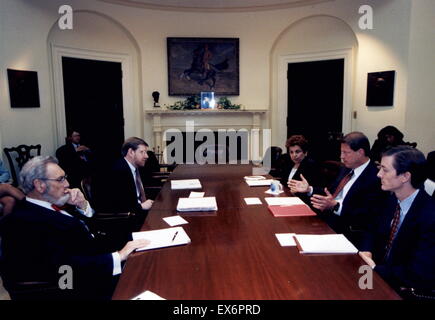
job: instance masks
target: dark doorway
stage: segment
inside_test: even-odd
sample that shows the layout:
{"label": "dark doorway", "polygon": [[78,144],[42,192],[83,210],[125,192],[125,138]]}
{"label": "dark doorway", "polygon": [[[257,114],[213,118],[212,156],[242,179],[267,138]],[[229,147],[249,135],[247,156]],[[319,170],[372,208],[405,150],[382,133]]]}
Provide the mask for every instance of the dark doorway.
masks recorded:
{"label": "dark doorway", "polygon": [[329,159],[334,160],[339,160],[339,144],[337,139],[341,136],[342,130],[343,100],[343,89],[344,59],[339,59],[335,60],[330,60],[296,63],[288,63],[288,101],[287,134],[288,137],[295,134],[302,134],[310,141],[310,152],[312,157],[320,161]]}
{"label": "dark doorway", "polygon": [[67,57],[62,57],[66,122],[67,128],[75,128],[80,131],[82,143],[91,148],[97,164],[102,163],[108,164],[120,156],[120,151],[124,138],[124,128],[122,86],[122,74],[121,63],[73,58]]}

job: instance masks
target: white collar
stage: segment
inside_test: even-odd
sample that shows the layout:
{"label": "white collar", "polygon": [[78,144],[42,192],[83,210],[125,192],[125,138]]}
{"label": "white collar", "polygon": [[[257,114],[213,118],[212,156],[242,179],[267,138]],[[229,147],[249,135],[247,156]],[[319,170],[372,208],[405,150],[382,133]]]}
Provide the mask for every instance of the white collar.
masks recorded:
{"label": "white collar", "polygon": [[132,165],[126,158],[124,158],[128,165],[134,177],[136,177],[136,172],[137,168]]}
{"label": "white collar", "polygon": [[360,176],[361,174],[366,168],[370,162],[370,158],[369,160],[358,167],[354,169],[353,168],[354,174],[352,175],[356,178]]}
{"label": "white collar", "polygon": [[[53,211],[57,211],[52,207],[52,203],[47,202],[47,201],[31,198],[27,196],[26,199],[26,201]],[[66,216],[73,217],[65,211],[63,210],[59,211]]]}

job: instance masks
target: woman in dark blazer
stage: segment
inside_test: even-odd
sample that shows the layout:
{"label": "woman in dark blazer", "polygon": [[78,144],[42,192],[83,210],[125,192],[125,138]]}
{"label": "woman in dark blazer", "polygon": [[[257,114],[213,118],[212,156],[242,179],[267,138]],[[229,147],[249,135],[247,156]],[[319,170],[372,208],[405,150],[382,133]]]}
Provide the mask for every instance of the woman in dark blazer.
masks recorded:
{"label": "woman in dark blazer", "polygon": [[304,136],[300,135],[292,135],[286,142],[287,153],[282,155],[281,160],[281,169],[280,180],[283,185],[287,186],[289,181],[293,179],[296,180],[301,180],[301,174],[311,183],[316,184],[319,179],[320,172],[317,164],[313,160],[308,157],[308,142]]}

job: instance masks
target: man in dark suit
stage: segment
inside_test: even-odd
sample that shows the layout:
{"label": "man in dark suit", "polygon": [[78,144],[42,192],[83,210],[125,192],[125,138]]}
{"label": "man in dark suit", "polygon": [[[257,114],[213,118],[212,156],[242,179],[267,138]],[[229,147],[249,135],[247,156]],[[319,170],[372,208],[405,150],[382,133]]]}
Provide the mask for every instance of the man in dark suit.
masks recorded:
{"label": "man in dark suit", "polygon": [[[13,212],[0,220],[1,251],[0,264],[0,270],[5,287],[13,299],[110,299],[116,282],[116,276],[121,273],[121,264],[134,249],[144,246],[148,242],[130,241],[121,250],[110,253],[106,250],[105,245],[91,234],[85,224],[77,218],[61,208],[66,204],[73,206],[82,213],[92,210],[79,189],[70,189],[63,170],[57,164],[56,158],[45,156],[38,156],[28,161],[23,167],[20,174],[21,183],[27,198],[16,205]],[[45,289],[50,288],[50,290],[30,292],[25,295],[19,292],[23,282],[43,282]],[[62,290],[61,288],[62,265],[71,269],[72,285]]]}
{"label": "man in dark suit", "polygon": [[328,188],[312,187],[302,174],[301,177],[302,181],[290,181],[289,185],[292,192],[307,193],[311,198],[311,204],[321,217],[338,233],[343,233],[355,246],[359,246],[364,232],[371,223],[373,218],[377,212],[380,203],[385,199],[386,195],[381,189],[379,180],[377,177],[377,166],[369,159],[370,145],[368,139],[362,132],[351,132],[344,137],[341,143],[341,160],[344,166],[340,171],[336,181]]}
{"label": "man in dark suit", "polygon": [[116,162],[110,172],[106,177],[110,179],[110,186],[107,182],[106,187],[100,188],[106,191],[98,195],[100,206],[104,211],[113,212],[135,212],[138,226],[140,226],[154,201],[146,198],[142,182],[140,177],[139,168],[144,166],[148,156],[147,152],[148,148],[148,144],[142,139],[135,137],[131,137],[124,142],[121,150],[123,157]]}
{"label": "man in dark suit", "polygon": [[396,289],[404,287],[431,291],[435,290],[435,203],[423,189],[423,185],[425,178],[425,157],[419,150],[405,146],[399,146],[386,151],[383,155],[381,161],[381,167],[378,174],[382,184],[382,189],[393,193],[365,238],[360,254],[367,263],[376,271],[391,285]]}
{"label": "man in dark suit", "polygon": [[57,149],[56,156],[59,161],[59,165],[63,168],[68,176],[68,179],[72,187],[79,187],[82,179],[89,174],[90,170],[91,152],[87,146],[80,144],[81,138],[80,133],[76,130],[70,130],[67,135],[66,144]]}

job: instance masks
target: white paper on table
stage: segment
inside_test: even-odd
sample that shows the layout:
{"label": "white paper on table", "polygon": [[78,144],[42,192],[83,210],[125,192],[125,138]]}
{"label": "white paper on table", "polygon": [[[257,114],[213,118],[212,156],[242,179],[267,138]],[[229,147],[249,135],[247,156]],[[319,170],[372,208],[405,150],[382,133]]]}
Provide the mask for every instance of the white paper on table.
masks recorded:
{"label": "white paper on table", "polygon": [[169,228],[147,231],[137,232],[133,232],[132,235],[133,240],[140,239],[145,239],[150,240],[150,243],[144,247],[136,249],[136,251],[140,251],[166,247],[175,246],[186,244],[192,241],[182,227],[172,227],[174,228]]}
{"label": "white paper on table", "polygon": [[266,197],[265,200],[268,204],[269,205],[276,205],[287,206],[296,205],[305,204],[300,198],[296,197]]}
{"label": "white paper on table", "polygon": [[199,179],[183,179],[181,180],[171,180],[171,188],[172,190],[187,189],[201,189],[202,187],[200,182]]}
{"label": "white paper on table", "polygon": [[247,197],[249,198],[244,198],[245,201],[247,205],[261,205],[262,203],[260,199],[256,197]]}
{"label": "white paper on table", "polygon": [[186,211],[216,211],[217,209],[216,197],[204,197],[202,198],[179,198],[179,200],[177,206],[177,211],[185,212]]}
{"label": "white paper on table", "polygon": [[274,192],[269,189],[270,190],[265,191],[265,193],[274,195],[278,195],[284,192],[285,191],[280,190],[282,191],[278,190]]}
{"label": "white paper on table", "polygon": [[205,192],[197,192],[191,191],[190,196],[189,194],[189,198],[203,198],[205,194]]}
{"label": "white paper on table", "polygon": [[296,246],[296,244],[293,237],[296,234],[294,233],[276,233],[275,235],[279,242],[281,246]]}
{"label": "white paper on table", "polygon": [[148,290],[131,299],[132,300],[167,300]]}
{"label": "white paper on table", "polygon": [[257,186],[270,186],[273,179],[266,179],[264,180],[245,180],[245,181],[250,187]]}
{"label": "white paper on table", "polygon": [[176,216],[164,217],[163,220],[171,226],[181,225],[184,224],[188,224],[188,221],[187,221],[180,216],[178,215],[174,215]]}
{"label": "white paper on table", "polygon": [[259,180],[263,180],[267,179],[263,176],[245,176],[244,179],[247,180],[255,181]]}
{"label": "white paper on table", "polygon": [[308,253],[331,254],[346,254],[344,253],[354,254],[358,252],[358,249],[342,234],[334,234],[312,235],[297,234],[295,236],[301,248],[301,253]]}

